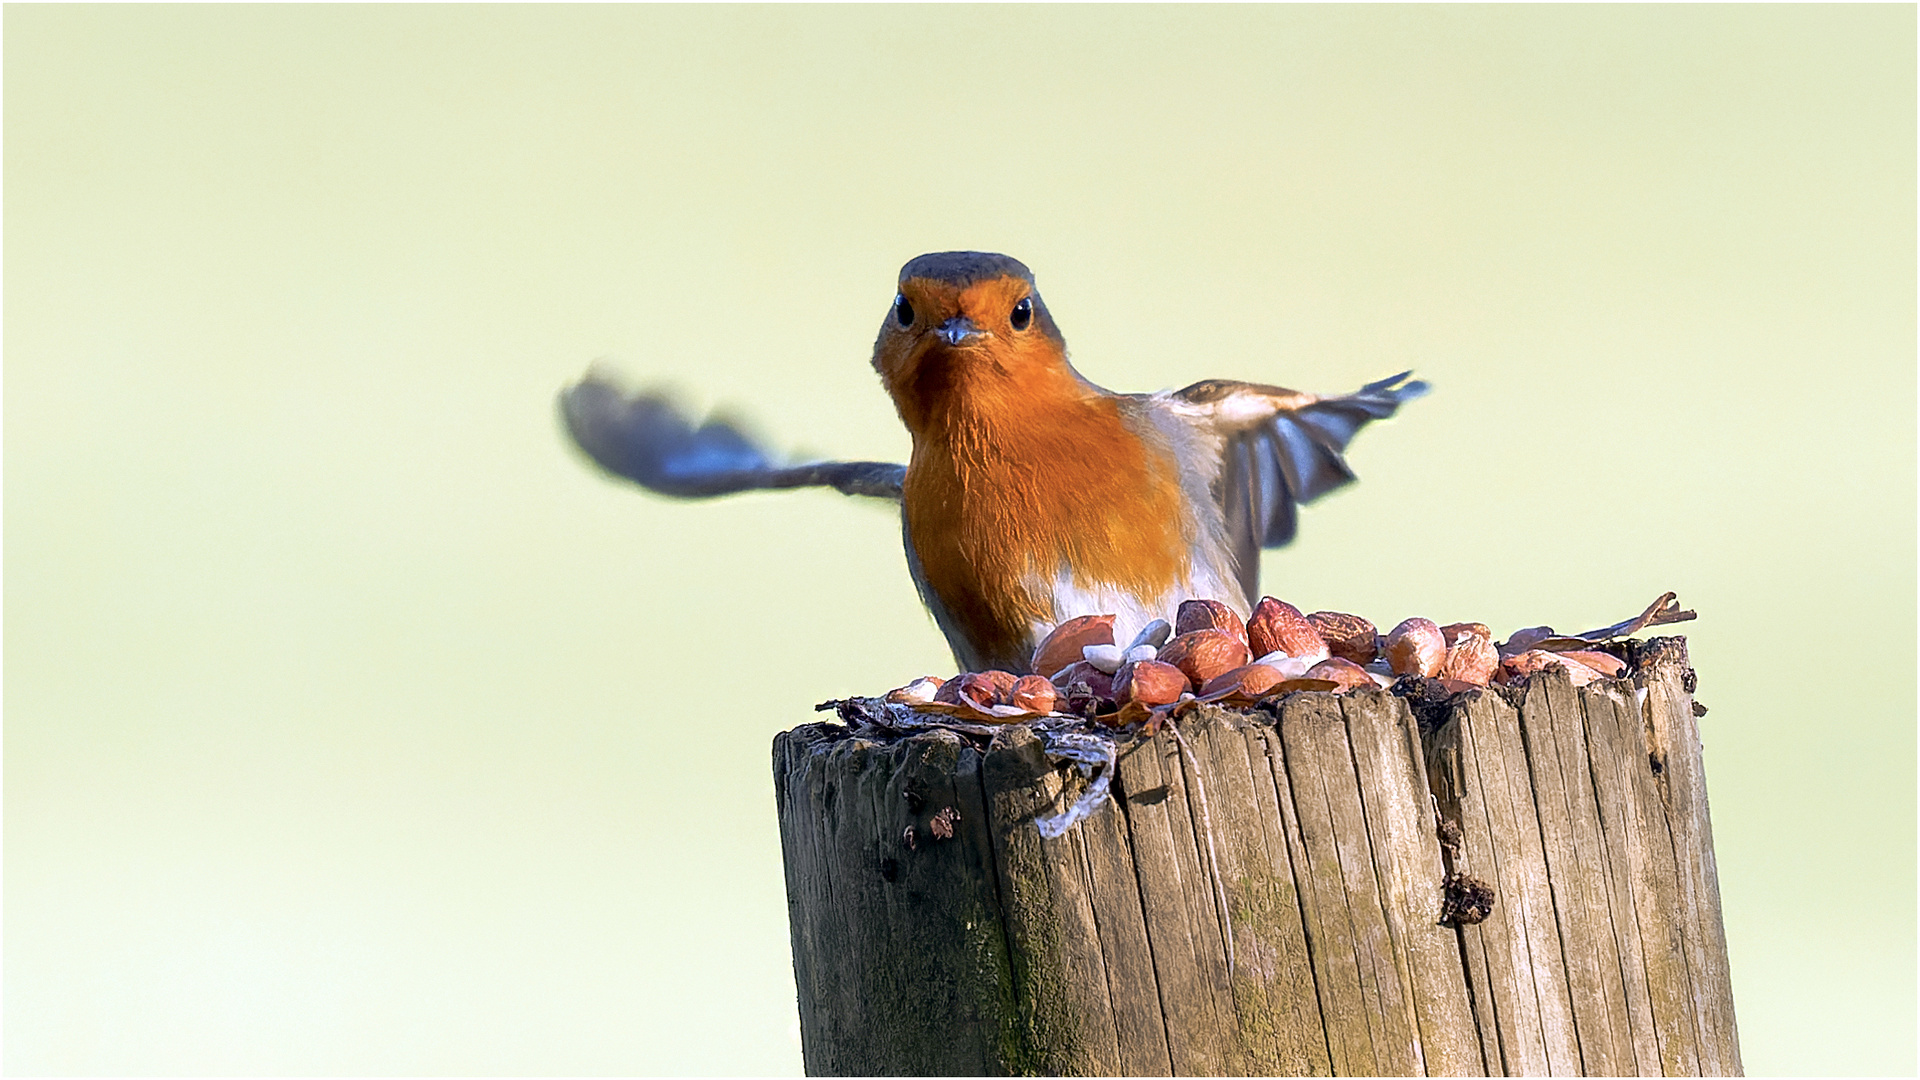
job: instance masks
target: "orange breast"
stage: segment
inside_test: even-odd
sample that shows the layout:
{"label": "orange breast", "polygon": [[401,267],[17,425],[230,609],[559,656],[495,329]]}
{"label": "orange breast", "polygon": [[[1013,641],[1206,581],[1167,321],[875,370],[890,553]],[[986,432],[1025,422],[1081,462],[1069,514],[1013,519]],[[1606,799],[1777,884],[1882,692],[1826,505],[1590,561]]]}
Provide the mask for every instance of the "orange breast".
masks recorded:
{"label": "orange breast", "polygon": [[981,386],[954,387],[918,432],[903,492],[907,533],[927,584],[982,663],[1023,671],[1031,648],[1031,625],[1054,617],[1050,585],[1064,569],[1077,587],[1107,585],[1149,600],[1171,590],[1187,571],[1187,512],[1182,502],[1174,459],[1165,447],[1146,441],[1125,424],[1115,400],[1090,390],[1068,373],[1063,362],[1058,373]]}

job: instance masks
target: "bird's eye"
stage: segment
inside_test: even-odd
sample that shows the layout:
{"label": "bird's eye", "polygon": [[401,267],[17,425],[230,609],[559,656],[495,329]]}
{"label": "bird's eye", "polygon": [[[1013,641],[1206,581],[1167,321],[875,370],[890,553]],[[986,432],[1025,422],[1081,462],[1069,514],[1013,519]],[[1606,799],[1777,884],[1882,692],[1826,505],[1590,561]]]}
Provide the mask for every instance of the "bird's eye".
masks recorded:
{"label": "bird's eye", "polygon": [[1032,319],[1033,307],[1031,297],[1022,299],[1013,307],[1010,317],[1010,324],[1015,331],[1023,331],[1028,328]]}
{"label": "bird's eye", "polygon": [[904,296],[897,294],[894,304],[894,314],[899,327],[910,327],[915,319],[914,310]]}

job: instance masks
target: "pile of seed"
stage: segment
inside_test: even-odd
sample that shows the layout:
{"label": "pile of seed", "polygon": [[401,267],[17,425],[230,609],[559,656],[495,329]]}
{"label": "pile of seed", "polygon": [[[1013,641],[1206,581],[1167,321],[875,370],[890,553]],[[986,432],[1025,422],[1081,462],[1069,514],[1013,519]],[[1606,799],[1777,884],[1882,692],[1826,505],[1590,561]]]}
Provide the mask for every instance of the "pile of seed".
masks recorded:
{"label": "pile of seed", "polygon": [[[1368,619],[1331,610],[1306,614],[1285,601],[1266,596],[1244,622],[1230,606],[1215,600],[1188,599],[1179,606],[1174,624],[1156,619],[1124,646],[1114,640],[1114,615],[1080,616],[1056,626],[1035,649],[1027,676],[999,670],[959,674],[949,680],[927,675],[887,694],[885,700],[933,712],[999,721],[1062,713],[1125,724],[1187,701],[1243,705],[1301,689],[1343,693],[1362,686],[1388,687],[1406,675],[1435,679],[1450,693],[1515,681],[1553,666],[1564,668],[1576,686],[1621,674],[1625,662],[1597,647],[1596,635],[1611,636],[1619,627],[1578,637],[1562,637],[1546,626],[1523,628],[1497,644],[1485,623],[1464,622],[1441,625],[1423,617],[1407,618],[1383,636]],[[1678,620],[1677,609],[1661,611],[1670,593],[1633,626]]]}

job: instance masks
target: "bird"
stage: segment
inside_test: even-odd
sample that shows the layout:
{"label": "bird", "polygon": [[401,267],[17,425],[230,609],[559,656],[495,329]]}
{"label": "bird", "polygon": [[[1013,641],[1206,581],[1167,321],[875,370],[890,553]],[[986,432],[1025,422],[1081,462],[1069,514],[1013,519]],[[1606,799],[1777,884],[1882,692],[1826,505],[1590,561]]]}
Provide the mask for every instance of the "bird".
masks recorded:
{"label": "bird", "polygon": [[1356,479],[1342,453],[1359,428],[1429,390],[1406,371],[1336,397],[1215,378],[1156,393],[1116,393],[1087,380],[1069,362],[1065,341],[1026,264],[1000,253],[955,251],[924,254],[905,263],[873,349],[872,364],[912,440],[909,462],[818,461],[786,464],[732,423],[714,418],[696,426],[664,392],[629,393],[605,373],[593,370],[559,395],[562,423],[580,449],[602,469],[669,497],[704,498],[748,490],[819,486],[899,503],[909,573],[961,670],[1027,673],[1037,645],[1051,629],[1076,616],[1113,615],[1116,642],[1172,617],[1183,599],[1218,599],[1245,617],[1259,598],[1260,550],[1286,544],[1297,532],[1297,506]]}

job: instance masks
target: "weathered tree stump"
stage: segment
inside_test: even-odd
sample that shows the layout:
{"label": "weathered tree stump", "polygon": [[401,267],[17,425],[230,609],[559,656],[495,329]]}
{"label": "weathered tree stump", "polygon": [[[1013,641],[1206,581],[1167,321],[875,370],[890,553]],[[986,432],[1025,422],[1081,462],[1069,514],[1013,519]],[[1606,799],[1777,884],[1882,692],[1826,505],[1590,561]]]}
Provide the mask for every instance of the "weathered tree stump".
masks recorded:
{"label": "weathered tree stump", "polygon": [[1106,802],[1063,835],[1046,840],[1033,825],[1087,788],[1079,771],[1053,762],[1027,725],[1005,726],[990,738],[933,729],[905,736],[812,723],[776,737],[774,761],[806,1069],[813,1074],[1738,1074],[1740,1067],[1689,668],[1681,638],[1643,644],[1634,676],[1575,689],[1558,670],[1535,676],[1523,690],[1480,690],[1418,710],[1387,692],[1298,693],[1253,713],[1203,709],[1163,734],[1124,746]]}

